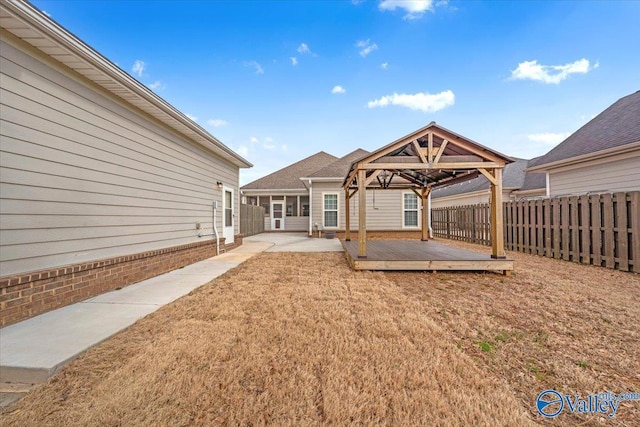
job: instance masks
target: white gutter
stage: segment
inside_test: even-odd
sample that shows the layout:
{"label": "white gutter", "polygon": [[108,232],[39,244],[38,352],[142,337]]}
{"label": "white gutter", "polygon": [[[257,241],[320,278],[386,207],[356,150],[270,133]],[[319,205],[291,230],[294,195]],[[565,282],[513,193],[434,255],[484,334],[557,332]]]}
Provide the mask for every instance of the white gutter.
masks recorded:
{"label": "white gutter", "polygon": [[220,255],[219,234],[217,228],[216,222],[217,214],[217,201],[213,201],[213,228],[215,236],[216,242],[216,255]]}
{"label": "white gutter", "polygon": [[547,198],[550,197],[550,176],[549,172],[546,172],[545,177],[546,177],[545,192]]}
{"label": "white gutter", "polygon": [[321,182],[325,182],[342,181],[346,178],[343,177],[301,177],[300,179],[304,181],[307,180],[310,182],[312,181]]}
{"label": "white gutter", "polygon": [[308,234],[311,238],[312,235],[313,229],[312,225],[313,223],[313,212],[312,191],[312,180],[310,179],[308,180],[309,186],[309,219]]}
{"label": "white gutter", "polygon": [[427,207],[428,205],[427,214],[428,215],[427,220],[428,228],[429,238],[433,238],[433,231],[431,223],[431,191],[430,191],[427,198]]}

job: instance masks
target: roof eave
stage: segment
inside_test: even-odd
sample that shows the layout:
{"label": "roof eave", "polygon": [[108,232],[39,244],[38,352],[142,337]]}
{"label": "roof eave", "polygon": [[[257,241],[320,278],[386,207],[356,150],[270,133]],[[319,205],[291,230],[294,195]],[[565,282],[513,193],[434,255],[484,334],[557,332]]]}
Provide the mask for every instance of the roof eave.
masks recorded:
{"label": "roof eave", "polygon": [[318,182],[340,181],[341,181],[345,178],[343,177],[301,177],[300,179],[304,181],[307,180],[307,181]]}
{"label": "roof eave", "polygon": [[553,162],[538,165],[525,169],[525,172],[545,172],[562,167],[568,166],[587,161],[597,158],[608,157],[613,155],[622,154],[640,149],[640,141],[639,141],[621,146],[598,151]]}

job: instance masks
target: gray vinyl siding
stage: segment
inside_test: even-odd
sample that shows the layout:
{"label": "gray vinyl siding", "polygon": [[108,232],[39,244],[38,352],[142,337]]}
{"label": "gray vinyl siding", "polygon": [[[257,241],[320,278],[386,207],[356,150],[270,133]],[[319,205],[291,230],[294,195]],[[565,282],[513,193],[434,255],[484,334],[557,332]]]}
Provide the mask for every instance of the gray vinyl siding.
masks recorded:
{"label": "gray vinyl siding", "polygon": [[[431,205],[432,209],[445,207],[449,207],[469,205],[490,203],[490,190],[486,190],[485,192],[472,194],[458,195],[455,197],[432,198]],[[507,201],[512,200],[511,193],[512,190],[505,190],[503,193],[503,201]]]}
{"label": "gray vinyl siding", "polygon": [[[367,230],[375,231],[419,229],[421,214],[420,201],[418,205],[418,227],[403,228],[403,194],[407,191],[395,190],[367,190],[367,213],[366,220]],[[338,193],[339,222],[337,230],[345,230],[344,192],[339,183],[313,182],[313,224],[318,223],[321,227],[323,223],[323,194],[330,193]],[[350,218],[351,230],[358,229],[358,214],[359,194],[357,193],[350,200]]]}
{"label": "gray vinyl siding", "polygon": [[[0,275],[7,275],[190,243],[212,238],[213,201],[222,202],[222,192],[215,183],[220,181],[234,190],[235,213],[239,212],[238,168],[169,129],[160,123],[45,56],[3,33],[0,48],[1,61],[0,118]],[[222,234],[222,208],[215,223]],[[197,238],[196,222],[201,222],[203,237]],[[238,220],[234,231],[238,234]]]}
{"label": "gray vinyl siding", "polygon": [[634,155],[604,163],[592,164],[586,163],[579,168],[562,171],[553,171],[549,172],[550,195],[555,196],[574,194],[583,194],[589,192],[612,192],[635,191],[640,190],[640,151]]}

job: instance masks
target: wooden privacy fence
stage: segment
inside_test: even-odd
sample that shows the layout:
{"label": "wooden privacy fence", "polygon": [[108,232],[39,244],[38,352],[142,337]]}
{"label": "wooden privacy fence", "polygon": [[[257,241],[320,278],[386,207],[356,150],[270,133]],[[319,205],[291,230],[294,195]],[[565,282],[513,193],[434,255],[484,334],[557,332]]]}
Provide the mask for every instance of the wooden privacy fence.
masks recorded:
{"label": "wooden privacy fence", "polygon": [[[505,249],[548,257],[601,266],[640,273],[640,192],[635,192],[562,197],[546,199],[504,202]],[[432,226],[435,236],[486,245],[490,245],[490,220],[488,204],[432,209]]]}
{"label": "wooden privacy fence", "polygon": [[244,204],[240,204],[240,233],[246,237],[264,232],[264,223],[265,209],[260,206]]}

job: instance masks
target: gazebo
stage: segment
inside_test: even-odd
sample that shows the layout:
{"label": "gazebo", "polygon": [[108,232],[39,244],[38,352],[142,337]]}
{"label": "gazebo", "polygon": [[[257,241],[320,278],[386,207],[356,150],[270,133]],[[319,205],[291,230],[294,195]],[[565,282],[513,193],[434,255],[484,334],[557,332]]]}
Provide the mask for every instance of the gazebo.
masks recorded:
{"label": "gazebo", "polygon": [[[346,214],[345,240],[344,244],[348,260],[356,270],[500,270],[506,274],[513,269],[513,261],[506,258],[504,248],[502,197],[502,170],[512,159],[432,122],[426,126],[383,147],[352,163],[343,183]],[[491,182],[491,235],[492,247],[490,256],[458,249],[429,240],[428,209],[429,192],[435,187],[449,185],[476,177],[479,173],[483,175]],[[387,240],[367,241],[366,230],[366,193],[367,189],[386,190],[412,190],[422,203],[421,241],[397,241]],[[358,242],[351,242],[349,200],[358,193]]]}

